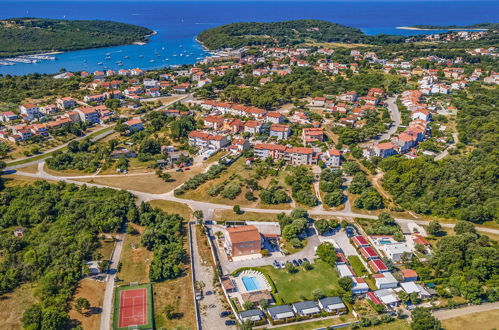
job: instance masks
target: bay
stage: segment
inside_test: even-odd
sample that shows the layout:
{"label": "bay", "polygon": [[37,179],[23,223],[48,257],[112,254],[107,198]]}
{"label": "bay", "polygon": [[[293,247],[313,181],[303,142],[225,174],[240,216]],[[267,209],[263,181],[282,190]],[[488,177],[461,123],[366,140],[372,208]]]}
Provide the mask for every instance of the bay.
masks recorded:
{"label": "bay", "polygon": [[[256,21],[263,22],[299,19],[320,19],[359,28],[366,33],[372,35],[383,33],[388,34],[406,35],[435,33],[435,31],[417,31],[396,29],[398,27],[419,24],[444,25],[461,25],[485,22],[497,22],[499,18],[499,1],[289,1],[42,1],[24,1],[0,1],[0,18],[19,17],[31,17],[65,19],[102,19],[134,24],[147,27],[157,32],[146,45],[130,45],[68,52],[56,55],[57,61],[45,61],[34,64],[20,64],[0,67],[0,74],[56,73],[62,68],[71,71],[93,71],[107,68],[115,70],[136,68],[151,69],[172,65],[191,64],[209,55],[195,39],[196,35],[206,29],[227,23]],[[105,58],[109,52],[110,59]]]}

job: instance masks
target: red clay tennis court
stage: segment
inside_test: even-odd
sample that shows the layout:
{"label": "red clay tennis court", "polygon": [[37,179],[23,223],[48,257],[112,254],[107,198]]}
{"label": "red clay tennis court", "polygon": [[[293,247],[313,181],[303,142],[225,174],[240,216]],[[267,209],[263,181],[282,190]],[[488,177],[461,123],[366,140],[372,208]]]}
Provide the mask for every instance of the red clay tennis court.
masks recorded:
{"label": "red clay tennis court", "polygon": [[119,328],[125,328],[134,325],[143,325],[148,323],[147,298],[147,293],[146,288],[139,288],[137,289],[125,290],[120,292]]}

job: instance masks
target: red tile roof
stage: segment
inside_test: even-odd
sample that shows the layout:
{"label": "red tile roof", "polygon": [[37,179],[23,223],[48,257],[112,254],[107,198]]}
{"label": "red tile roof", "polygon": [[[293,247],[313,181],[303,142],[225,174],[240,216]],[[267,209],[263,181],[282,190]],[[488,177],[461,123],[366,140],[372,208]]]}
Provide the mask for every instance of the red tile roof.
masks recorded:
{"label": "red tile roof", "polygon": [[248,226],[233,227],[227,228],[227,232],[229,233],[229,237],[232,244],[244,242],[261,240],[261,236],[256,227],[252,225],[246,225]]}
{"label": "red tile roof", "polygon": [[380,272],[387,271],[388,269],[386,265],[379,259],[375,259],[368,262],[369,266],[376,272]]}

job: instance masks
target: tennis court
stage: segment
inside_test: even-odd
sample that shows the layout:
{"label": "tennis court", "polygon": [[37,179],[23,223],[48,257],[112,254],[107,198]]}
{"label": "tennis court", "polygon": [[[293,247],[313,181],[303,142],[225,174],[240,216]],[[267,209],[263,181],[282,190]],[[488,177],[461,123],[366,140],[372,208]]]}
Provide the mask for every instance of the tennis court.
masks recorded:
{"label": "tennis court", "polygon": [[150,285],[141,285],[139,286],[129,286],[116,288],[115,297],[114,329],[152,329],[152,306],[151,289]]}

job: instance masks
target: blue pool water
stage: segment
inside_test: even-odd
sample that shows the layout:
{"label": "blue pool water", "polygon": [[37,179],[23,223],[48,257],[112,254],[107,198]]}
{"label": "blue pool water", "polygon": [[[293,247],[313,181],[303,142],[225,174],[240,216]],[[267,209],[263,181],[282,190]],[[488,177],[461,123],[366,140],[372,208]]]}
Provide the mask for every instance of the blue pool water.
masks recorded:
{"label": "blue pool water", "polygon": [[247,291],[252,291],[257,290],[262,288],[262,287],[260,283],[256,277],[244,276],[242,277],[242,281]]}

